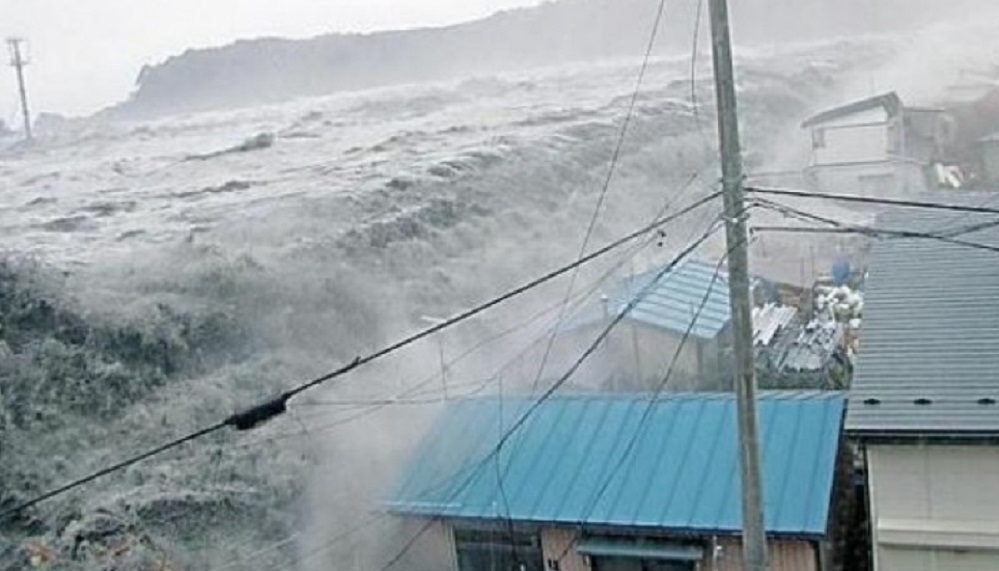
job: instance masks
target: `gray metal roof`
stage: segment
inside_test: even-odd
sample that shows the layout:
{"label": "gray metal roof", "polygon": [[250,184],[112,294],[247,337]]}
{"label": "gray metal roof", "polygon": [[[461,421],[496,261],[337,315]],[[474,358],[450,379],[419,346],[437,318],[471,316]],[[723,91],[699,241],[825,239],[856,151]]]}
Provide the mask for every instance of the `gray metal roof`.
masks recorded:
{"label": "gray metal roof", "polygon": [[802,123],[801,127],[806,128],[850,115],[881,107],[891,116],[897,115],[902,108],[901,100],[895,91],[853,102],[824,111],[809,118]]}
{"label": "gray metal roof", "polygon": [[[852,385],[846,428],[851,434],[892,437],[909,435],[955,437],[999,435],[999,353],[999,253],[928,239],[884,239],[873,246],[865,292],[864,319],[860,335],[860,351]],[[879,228],[936,233],[990,221],[999,222],[999,216],[907,210],[880,215],[875,226]],[[993,227],[955,236],[959,240],[999,246],[999,228]],[[999,203],[999,196],[994,196],[989,204]],[[955,195],[944,200],[958,202]],[[980,197],[972,204],[984,204]]]}

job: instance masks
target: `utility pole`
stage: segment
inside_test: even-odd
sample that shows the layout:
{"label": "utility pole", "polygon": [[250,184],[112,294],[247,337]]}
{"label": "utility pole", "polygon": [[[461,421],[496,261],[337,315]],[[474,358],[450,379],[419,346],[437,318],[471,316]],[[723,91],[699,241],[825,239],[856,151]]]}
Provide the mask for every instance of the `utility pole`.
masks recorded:
{"label": "utility pole", "polygon": [[25,82],[23,72],[23,68],[29,63],[22,53],[21,48],[21,44],[25,41],[21,38],[12,37],[7,39],[10,52],[10,65],[15,68],[19,89],[25,134],[27,140],[32,140],[31,121],[28,104]]}
{"label": "utility pole", "polygon": [[761,471],[756,410],[756,385],[753,350],[751,302],[749,293],[748,256],[748,238],[745,220],[743,177],[727,0],[710,0],[711,30],[723,183],[723,192],[726,239],[728,247],[730,299],[733,329],[736,372],[734,380],[737,397],[743,519],[743,562],[745,571],[765,571],[768,566],[762,502]]}

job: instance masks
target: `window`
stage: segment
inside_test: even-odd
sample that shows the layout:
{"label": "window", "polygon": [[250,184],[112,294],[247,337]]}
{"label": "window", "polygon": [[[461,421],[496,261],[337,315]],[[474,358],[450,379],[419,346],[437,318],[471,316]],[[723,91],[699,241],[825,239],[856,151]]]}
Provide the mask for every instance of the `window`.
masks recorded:
{"label": "window", "polygon": [[457,557],[458,571],[543,571],[543,554],[538,534],[498,529],[487,530],[455,529],[454,534],[455,546]]}
{"label": "window", "polygon": [[826,144],[826,139],[825,135],[826,131],[825,128],[820,127],[818,128],[813,128],[812,133],[812,145],[813,149],[825,148]]}
{"label": "window", "polygon": [[893,121],[888,125],[887,132],[887,150],[889,154],[900,154],[902,151],[902,128],[899,121]]}
{"label": "window", "polygon": [[695,562],[685,561],[666,561],[646,559],[640,559],[617,557],[595,557],[593,563],[594,571],[695,571],[696,567]]}
{"label": "window", "polygon": [[591,536],[584,539],[577,544],[577,551],[588,557],[593,571],[696,571],[698,563],[704,559],[704,548],[700,542],[680,541],[651,537]]}

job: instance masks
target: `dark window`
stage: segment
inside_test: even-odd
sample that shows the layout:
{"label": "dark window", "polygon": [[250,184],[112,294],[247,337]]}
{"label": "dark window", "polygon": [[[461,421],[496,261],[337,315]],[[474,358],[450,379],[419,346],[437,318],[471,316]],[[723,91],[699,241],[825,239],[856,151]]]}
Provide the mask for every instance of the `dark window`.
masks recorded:
{"label": "dark window", "polygon": [[615,557],[596,557],[594,560],[594,571],[695,571],[696,567],[695,562],[689,561],[670,561]]}
{"label": "dark window", "polygon": [[507,530],[481,530],[455,529],[454,534],[458,571],[543,571],[543,555],[539,536],[535,533],[516,532],[511,533]]}
{"label": "dark window", "polygon": [[887,132],[887,150],[889,154],[900,154],[902,151],[902,129],[900,123],[897,121],[893,121],[888,125]]}
{"label": "dark window", "polygon": [[813,128],[812,133],[812,145],[814,149],[824,148],[826,145],[826,141],[825,136],[826,132],[825,128],[818,127],[820,128]]}

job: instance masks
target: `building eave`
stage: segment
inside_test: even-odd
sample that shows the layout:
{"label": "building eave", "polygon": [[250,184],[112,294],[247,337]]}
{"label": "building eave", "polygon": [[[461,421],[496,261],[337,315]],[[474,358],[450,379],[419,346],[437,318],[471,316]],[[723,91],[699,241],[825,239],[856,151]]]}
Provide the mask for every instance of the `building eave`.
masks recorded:
{"label": "building eave", "polygon": [[[658,536],[667,537],[740,537],[741,529],[677,528],[670,528],[650,526],[568,522],[564,521],[511,519],[492,517],[459,517],[403,512],[396,510],[388,510],[393,516],[428,520],[431,519],[457,525],[494,527],[505,529],[511,524],[517,529],[570,528],[596,534],[609,534]],[[767,530],[766,534],[768,539],[800,540],[809,541],[821,541],[828,538],[828,530],[821,533],[804,530]]]}
{"label": "building eave", "polygon": [[950,431],[927,429],[915,429],[907,430],[889,429],[853,428],[847,427],[846,431],[847,437],[862,444],[889,444],[908,445],[931,444],[972,445],[999,445],[999,432],[989,430],[977,431]]}
{"label": "building eave", "polygon": [[821,112],[807,119],[801,124],[801,128],[808,128],[837,119],[872,109],[883,108],[891,118],[901,112],[903,108],[901,100],[895,91],[857,101]]}

